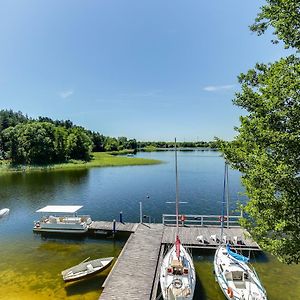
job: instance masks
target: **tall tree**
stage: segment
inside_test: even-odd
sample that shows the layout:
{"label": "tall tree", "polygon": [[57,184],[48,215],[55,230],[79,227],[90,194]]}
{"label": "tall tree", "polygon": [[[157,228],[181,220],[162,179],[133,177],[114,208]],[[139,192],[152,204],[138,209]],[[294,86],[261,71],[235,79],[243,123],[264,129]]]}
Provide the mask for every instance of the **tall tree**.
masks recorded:
{"label": "tall tree", "polygon": [[83,128],[79,127],[73,127],[70,131],[70,132],[67,138],[67,149],[68,157],[74,159],[90,160],[91,153],[92,149],[92,141],[88,134],[87,134]]}
{"label": "tall tree", "polygon": [[[274,29],[273,34],[277,36],[278,39],[284,42],[286,48],[292,47],[300,50],[300,0],[266,0],[266,4],[261,7],[261,10],[258,14],[254,24],[249,28],[253,31],[257,32],[258,35],[264,34],[269,27]],[[272,41],[277,44],[278,40],[276,39]]]}
{"label": "tall tree", "polygon": [[[233,103],[246,110],[248,115],[240,117],[241,125],[236,129],[238,134],[232,142],[218,141],[227,161],[235,168],[242,172],[242,179],[249,201],[244,208],[249,217],[242,221],[262,247],[275,255],[282,261],[288,263],[300,263],[300,257],[300,149],[300,59],[296,53],[271,64],[258,64],[246,73],[239,76],[239,81],[241,85],[241,92],[237,93]],[[296,0],[266,0],[266,4],[262,8],[251,29],[261,35],[271,26],[277,38],[283,41],[286,48],[292,47],[300,51],[300,2]]]}
{"label": "tall tree", "polygon": [[237,129],[238,134],[232,142],[219,142],[226,158],[232,166],[242,172],[242,181],[246,189],[246,193],[250,200],[244,209],[249,215],[248,219],[244,220],[244,224],[263,248],[273,253],[281,260],[287,263],[300,262],[300,182],[298,176],[300,168],[300,59],[294,56],[289,56],[269,65],[263,64],[257,64],[255,68],[245,74],[241,74],[239,80],[243,90],[235,96],[234,103],[247,111],[248,115],[241,117],[241,126]]}

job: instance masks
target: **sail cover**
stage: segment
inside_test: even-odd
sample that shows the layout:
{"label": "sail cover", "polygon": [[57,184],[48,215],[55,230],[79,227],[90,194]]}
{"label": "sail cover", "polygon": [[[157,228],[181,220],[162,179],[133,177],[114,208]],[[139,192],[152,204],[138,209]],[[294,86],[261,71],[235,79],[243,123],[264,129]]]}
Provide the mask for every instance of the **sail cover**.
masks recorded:
{"label": "sail cover", "polygon": [[179,260],[180,254],[180,240],[178,236],[176,236],[176,244],[175,242],[176,248],[176,255]]}
{"label": "sail cover", "polygon": [[250,259],[244,256],[239,254],[238,254],[232,251],[231,250],[229,245],[227,243],[226,248],[226,249],[229,255],[238,260],[244,262],[248,262],[249,260]]}

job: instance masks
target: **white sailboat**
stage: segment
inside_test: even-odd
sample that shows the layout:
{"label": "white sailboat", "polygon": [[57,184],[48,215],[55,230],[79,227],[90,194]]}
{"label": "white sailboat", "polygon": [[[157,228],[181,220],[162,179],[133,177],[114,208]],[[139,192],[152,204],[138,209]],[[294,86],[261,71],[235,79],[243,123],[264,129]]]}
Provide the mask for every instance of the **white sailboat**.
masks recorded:
{"label": "white sailboat", "polygon": [[[214,270],[216,278],[223,293],[228,300],[266,300],[267,298],[266,291],[262,285],[253,267],[248,263],[249,259],[232,251],[229,245],[220,244],[220,245],[216,251],[214,259]],[[223,241],[224,213],[225,195],[225,191],[227,183],[228,173],[228,167],[225,163],[224,189],[222,207],[222,211],[221,242]]]}
{"label": "white sailboat", "polygon": [[160,274],[160,284],[161,288],[162,296],[164,300],[192,300],[193,298],[196,281],[195,269],[192,258],[186,249],[182,245],[180,241],[178,233],[179,223],[179,212],[178,189],[177,161],[177,157],[176,138],[175,140],[175,158],[176,180],[176,222],[177,232],[174,244],[164,257],[162,262]]}

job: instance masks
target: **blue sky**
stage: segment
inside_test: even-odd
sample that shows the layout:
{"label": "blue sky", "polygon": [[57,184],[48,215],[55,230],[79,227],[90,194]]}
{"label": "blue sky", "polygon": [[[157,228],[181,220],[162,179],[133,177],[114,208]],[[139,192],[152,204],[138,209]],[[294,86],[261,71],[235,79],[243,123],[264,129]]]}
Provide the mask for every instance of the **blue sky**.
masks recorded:
{"label": "blue sky", "polygon": [[243,112],[231,104],[234,93],[238,90],[237,75],[254,66],[256,62],[270,62],[287,54],[281,45],[271,45],[269,35],[258,37],[249,31],[248,26],[252,24],[263,1],[253,0],[213,0],[207,1],[191,0],[187,1],[169,0],[59,0],[31,1],[0,0],[0,108],[21,111],[32,117],[48,116],[54,119],[71,119],[74,123],[110,136],[125,136],[142,140],[172,140],[175,136],[180,140],[212,140],[214,136],[230,140],[235,134],[233,127],[239,124],[238,118]]}

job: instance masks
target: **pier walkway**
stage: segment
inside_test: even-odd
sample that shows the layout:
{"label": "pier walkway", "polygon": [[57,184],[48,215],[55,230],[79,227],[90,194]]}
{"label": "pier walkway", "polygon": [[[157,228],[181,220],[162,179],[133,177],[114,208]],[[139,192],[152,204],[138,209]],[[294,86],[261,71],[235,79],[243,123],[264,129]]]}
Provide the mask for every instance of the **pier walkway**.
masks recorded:
{"label": "pier walkway", "polygon": [[112,270],[103,285],[104,289],[100,297],[100,300],[123,300],[127,299],[136,300],[142,300],[151,299],[153,292],[156,294],[156,290],[154,292],[153,290],[154,279],[156,275],[157,271],[158,258],[160,253],[162,237],[163,237],[163,224],[138,224],[135,232],[131,234]]}
{"label": "pier walkway", "polygon": [[[114,227],[117,232],[128,232],[130,235],[119,256],[102,287],[104,288],[99,300],[123,300],[127,299],[136,300],[155,300],[159,284],[159,275],[161,262],[165,248],[174,242],[176,231],[174,220],[172,215],[163,215],[163,224],[109,222],[103,221],[96,221],[89,225],[89,231],[94,233],[101,232],[112,233]],[[200,216],[190,215],[182,222],[180,222],[179,233],[180,238],[183,245],[190,248],[209,249],[216,249],[220,242],[220,221],[218,216]],[[238,217],[232,216],[227,219],[226,226],[223,233],[223,241],[230,243],[236,250],[255,251],[260,251],[259,245],[252,240],[249,233],[238,225]]]}

